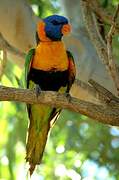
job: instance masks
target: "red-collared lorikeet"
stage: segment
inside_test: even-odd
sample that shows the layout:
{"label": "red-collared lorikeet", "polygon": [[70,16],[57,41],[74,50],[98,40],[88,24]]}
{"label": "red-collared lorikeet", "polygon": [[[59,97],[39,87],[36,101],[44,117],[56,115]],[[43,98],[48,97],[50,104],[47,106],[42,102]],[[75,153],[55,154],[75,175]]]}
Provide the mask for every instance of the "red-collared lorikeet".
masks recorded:
{"label": "red-collared lorikeet", "polygon": [[[69,24],[68,19],[62,16],[56,15],[51,16],[47,17],[39,22],[37,28],[37,35],[38,39],[37,43],[38,43],[36,48],[30,50],[26,56],[25,69],[26,80],[27,84],[27,88],[32,89],[38,86],[40,90],[47,91],[57,91],[63,93],[68,93],[74,81],[75,77],[75,67],[73,58],[72,54],[68,51],[67,52],[65,46],[62,41],[62,37],[70,32],[71,28]],[[46,143],[48,134],[52,126],[51,124],[52,118],[55,122],[58,117],[61,109],[51,107],[47,105],[39,104],[31,104],[33,105],[28,104],[27,107],[30,122],[28,132],[28,136],[26,150],[26,161],[29,162],[30,168],[30,174],[32,174],[34,170],[36,165],[41,163],[41,161]]]}

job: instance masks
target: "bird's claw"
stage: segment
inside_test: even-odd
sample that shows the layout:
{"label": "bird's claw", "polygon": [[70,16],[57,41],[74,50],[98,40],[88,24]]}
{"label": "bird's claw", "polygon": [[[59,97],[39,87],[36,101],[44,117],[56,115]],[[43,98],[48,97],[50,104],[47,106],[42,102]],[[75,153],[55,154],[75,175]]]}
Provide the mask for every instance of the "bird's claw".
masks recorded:
{"label": "bird's claw", "polygon": [[37,83],[36,85],[35,90],[37,99],[39,95],[41,93],[41,89],[39,85]]}
{"label": "bird's claw", "polygon": [[69,93],[65,93],[65,95],[69,102],[71,101],[71,95]]}

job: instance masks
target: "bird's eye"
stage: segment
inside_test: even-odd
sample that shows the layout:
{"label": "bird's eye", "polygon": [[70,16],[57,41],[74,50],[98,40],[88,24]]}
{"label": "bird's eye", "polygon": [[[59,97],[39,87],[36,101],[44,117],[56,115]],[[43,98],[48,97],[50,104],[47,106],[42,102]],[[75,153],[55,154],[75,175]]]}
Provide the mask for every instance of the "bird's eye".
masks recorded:
{"label": "bird's eye", "polygon": [[53,20],[52,23],[54,25],[59,25],[59,23],[55,20]]}

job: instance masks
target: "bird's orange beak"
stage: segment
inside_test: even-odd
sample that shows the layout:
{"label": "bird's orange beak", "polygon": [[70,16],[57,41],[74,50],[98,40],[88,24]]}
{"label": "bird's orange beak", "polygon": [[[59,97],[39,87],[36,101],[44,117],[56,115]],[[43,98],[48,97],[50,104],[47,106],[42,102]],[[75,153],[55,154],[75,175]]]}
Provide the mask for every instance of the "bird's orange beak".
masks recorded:
{"label": "bird's orange beak", "polygon": [[63,26],[61,30],[62,34],[65,35],[69,34],[71,31],[71,25],[70,24],[67,24],[63,25]]}

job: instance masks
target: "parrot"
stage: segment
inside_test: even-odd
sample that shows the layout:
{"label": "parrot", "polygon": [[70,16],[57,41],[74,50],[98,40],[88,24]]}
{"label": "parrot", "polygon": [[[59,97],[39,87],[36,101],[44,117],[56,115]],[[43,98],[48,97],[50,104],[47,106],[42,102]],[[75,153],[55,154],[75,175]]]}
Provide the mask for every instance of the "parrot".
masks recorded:
{"label": "parrot", "polygon": [[[35,89],[37,97],[41,91],[56,91],[60,93],[64,93],[69,94],[69,91],[75,79],[76,71],[74,60],[73,56],[71,52],[66,50],[66,48],[62,39],[63,36],[68,35],[71,31],[71,26],[68,19],[63,16],[55,14],[47,17],[41,20],[37,24],[36,32],[37,42],[37,46],[29,50],[26,56],[25,63],[25,76],[26,88],[31,89]],[[41,104],[27,104],[27,109],[29,120],[28,134],[27,138],[26,149],[26,162],[28,162],[30,167],[29,166],[30,176],[34,171],[37,164],[38,166],[41,162],[43,154],[46,144],[49,133],[55,122],[58,118],[61,112],[61,108],[50,107],[49,105]]]}

